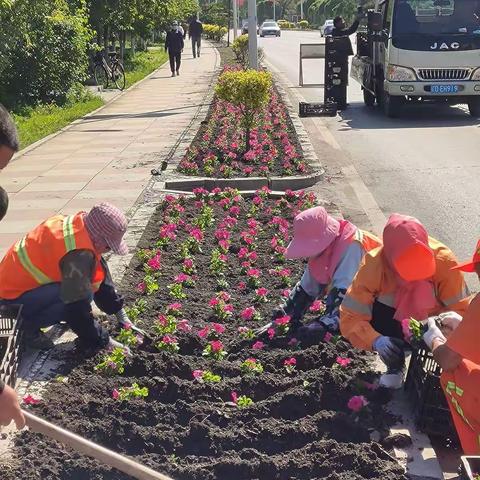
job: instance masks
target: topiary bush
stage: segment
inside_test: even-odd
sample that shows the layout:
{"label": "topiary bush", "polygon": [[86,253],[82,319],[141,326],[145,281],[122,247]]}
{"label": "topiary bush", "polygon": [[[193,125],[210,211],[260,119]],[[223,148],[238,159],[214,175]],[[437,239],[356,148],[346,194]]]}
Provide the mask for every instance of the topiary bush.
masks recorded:
{"label": "topiary bush", "polygon": [[[249,52],[248,33],[240,36],[233,42],[232,47],[234,53],[237,61],[244,69],[247,69],[249,65]],[[258,48],[258,61],[261,62],[264,57],[264,52],[262,48]]]}
{"label": "topiary bush", "polygon": [[16,0],[10,5],[8,15],[3,14],[1,19],[0,46],[0,100],[12,108],[18,104],[31,105],[41,102],[61,104],[65,102],[67,94],[73,85],[86,79],[88,64],[87,49],[93,35],[88,25],[88,17],[85,3],[81,1],[77,2],[79,6],[71,10],[67,0]]}
{"label": "topiary bush", "polygon": [[304,30],[308,28],[309,26],[309,22],[306,20],[302,20],[297,24],[300,29]]}
{"label": "topiary bush", "polygon": [[208,24],[204,25],[203,24],[203,28],[204,36],[208,39],[213,40],[218,42],[226,35],[228,31],[226,27],[222,27],[217,25],[213,25]]}
{"label": "topiary bush", "polygon": [[255,115],[263,108],[267,105],[270,99],[270,92],[272,85],[272,78],[270,73],[262,71],[252,70],[241,70],[239,71],[227,71],[221,75],[215,88],[215,92],[219,98],[241,108],[243,116],[242,121],[242,126],[245,131],[245,139],[246,151],[250,150],[250,132],[254,125],[255,121]]}

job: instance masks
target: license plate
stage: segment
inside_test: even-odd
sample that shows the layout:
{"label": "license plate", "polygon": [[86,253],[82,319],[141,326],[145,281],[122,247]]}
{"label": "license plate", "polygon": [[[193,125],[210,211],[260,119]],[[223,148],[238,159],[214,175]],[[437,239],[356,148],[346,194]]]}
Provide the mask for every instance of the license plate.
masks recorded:
{"label": "license plate", "polygon": [[458,93],[460,90],[459,85],[452,85],[447,84],[445,85],[432,85],[430,90],[432,94],[447,94]]}

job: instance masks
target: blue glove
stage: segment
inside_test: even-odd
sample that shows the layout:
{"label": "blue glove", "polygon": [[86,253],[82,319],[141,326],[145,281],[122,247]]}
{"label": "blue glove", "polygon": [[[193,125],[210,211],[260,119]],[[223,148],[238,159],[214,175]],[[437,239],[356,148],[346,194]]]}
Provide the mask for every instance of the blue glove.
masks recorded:
{"label": "blue glove", "polygon": [[393,337],[381,336],[376,339],[373,345],[373,350],[377,352],[380,356],[383,362],[388,366],[400,364],[404,361],[404,352],[403,348],[405,344],[402,340]]}

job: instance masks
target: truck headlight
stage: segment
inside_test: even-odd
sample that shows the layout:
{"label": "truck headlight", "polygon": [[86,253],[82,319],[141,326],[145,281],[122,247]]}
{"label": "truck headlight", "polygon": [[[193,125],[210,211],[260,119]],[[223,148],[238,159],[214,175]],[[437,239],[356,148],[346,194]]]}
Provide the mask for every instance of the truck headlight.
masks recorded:
{"label": "truck headlight", "polygon": [[415,73],[412,69],[405,67],[394,65],[389,65],[387,69],[387,73],[386,78],[389,81],[399,82],[412,81],[416,81],[416,77]]}
{"label": "truck headlight", "polygon": [[478,68],[472,73],[471,80],[474,81],[480,81],[480,68]]}

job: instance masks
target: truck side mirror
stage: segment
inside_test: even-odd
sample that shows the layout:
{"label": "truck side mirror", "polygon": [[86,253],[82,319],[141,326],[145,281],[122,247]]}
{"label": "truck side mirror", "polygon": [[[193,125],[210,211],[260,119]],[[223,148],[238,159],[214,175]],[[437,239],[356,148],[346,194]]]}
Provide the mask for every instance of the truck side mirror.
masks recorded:
{"label": "truck side mirror", "polygon": [[368,17],[367,21],[368,29],[374,32],[379,32],[383,30],[383,17],[381,13],[382,12],[375,12],[371,10],[369,11],[368,12]]}

